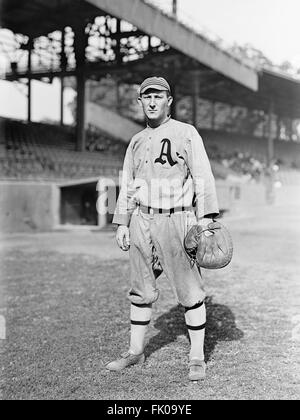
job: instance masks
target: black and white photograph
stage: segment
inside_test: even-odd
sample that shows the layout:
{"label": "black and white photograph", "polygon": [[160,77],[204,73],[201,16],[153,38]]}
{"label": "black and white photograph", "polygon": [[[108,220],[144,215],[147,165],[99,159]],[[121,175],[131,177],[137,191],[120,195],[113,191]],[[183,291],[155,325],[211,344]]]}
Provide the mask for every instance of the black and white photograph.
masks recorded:
{"label": "black and white photograph", "polygon": [[0,0],[0,400],[95,400],[101,403],[99,415],[134,418],[199,415],[199,402],[206,400],[300,400],[300,4],[297,0]]}

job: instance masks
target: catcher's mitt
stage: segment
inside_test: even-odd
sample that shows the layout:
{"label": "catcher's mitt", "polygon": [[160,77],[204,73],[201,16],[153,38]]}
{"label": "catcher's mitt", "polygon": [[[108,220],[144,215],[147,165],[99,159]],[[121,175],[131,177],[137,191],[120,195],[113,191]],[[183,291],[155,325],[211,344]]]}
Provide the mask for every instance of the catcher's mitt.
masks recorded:
{"label": "catcher's mitt", "polygon": [[219,222],[213,220],[205,229],[199,225],[192,226],[186,236],[184,243],[185,249],[193,264],[196,263],[200,267],[208,269],[218,269],[227,266],[231,261],[233,253],[233,243],[230,234],[225,226]]}

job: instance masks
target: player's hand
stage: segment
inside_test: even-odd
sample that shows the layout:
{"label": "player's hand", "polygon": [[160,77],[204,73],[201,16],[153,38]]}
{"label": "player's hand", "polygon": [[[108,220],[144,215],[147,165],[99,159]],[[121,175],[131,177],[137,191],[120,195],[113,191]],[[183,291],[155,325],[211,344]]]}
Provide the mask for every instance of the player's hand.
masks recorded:
{"label": "player's hand", "polygon": [[210,218],[201,218],[203,219],[199,219],[197,222],[197,224],[204,228],[204,229],[207,228],[208,225],[214,221]]}
{"label": "player's hand", "polygon": [[130,236],[129,229],[127,226],[121,225],[118,228],[116,236],[116,240],[119,247],[124,251],[128,251],[130,247]]}
{"label": "player's hand", "polygon": [[[203,218],[199,220],[198,221],[198,225],[201,226],[202,230],[204,230],[208,229],[208,225],[214,221],[210,218]],[[214,234],[209,231],[205,231],[205,236],[209,236]]]}

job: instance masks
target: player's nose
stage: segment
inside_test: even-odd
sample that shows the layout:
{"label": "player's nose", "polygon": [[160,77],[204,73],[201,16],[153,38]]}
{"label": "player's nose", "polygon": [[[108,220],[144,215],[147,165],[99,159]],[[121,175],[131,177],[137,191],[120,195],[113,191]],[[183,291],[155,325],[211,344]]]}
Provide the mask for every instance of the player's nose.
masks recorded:
{"label": "player's nose", "polygon": [[155,108],[156,107],[156,103],[154,98],[152,98],[149,105],[151,109],[152,108]]}

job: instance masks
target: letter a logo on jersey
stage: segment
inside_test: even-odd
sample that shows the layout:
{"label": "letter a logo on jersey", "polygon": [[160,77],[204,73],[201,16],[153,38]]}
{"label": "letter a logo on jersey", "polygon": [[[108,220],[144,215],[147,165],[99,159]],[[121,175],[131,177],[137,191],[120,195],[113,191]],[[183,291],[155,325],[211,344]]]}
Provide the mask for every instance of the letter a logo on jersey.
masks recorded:
{"label": "letter a logo on jersey", "polygon": [[[171,167],[178,163],[174,161],[173,160],[171,154],[171,143],[169,139],[163,139],[161,143],[163,144],[160,156],[155,161],[155,163],[159,163],[163,165],[165,165],[168,161]],[[166,157],[166,159],[163,158]],[[165,150],[166,148],[166,152]]]}

